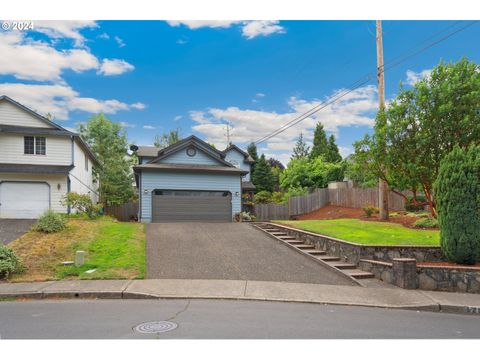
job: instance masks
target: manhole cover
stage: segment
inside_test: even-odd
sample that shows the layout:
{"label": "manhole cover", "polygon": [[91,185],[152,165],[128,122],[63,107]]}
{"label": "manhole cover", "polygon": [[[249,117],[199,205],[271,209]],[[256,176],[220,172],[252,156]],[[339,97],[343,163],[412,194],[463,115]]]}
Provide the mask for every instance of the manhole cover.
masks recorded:
{"label": "manhole cover", "polygon": [[167,321],[155,321],[151,322],[148,322],[140,324],[134,327],[134,331],[139,332],[137,333],[152,334],[161,333],[171,331],[177,328],[178,324],[173,322]]}

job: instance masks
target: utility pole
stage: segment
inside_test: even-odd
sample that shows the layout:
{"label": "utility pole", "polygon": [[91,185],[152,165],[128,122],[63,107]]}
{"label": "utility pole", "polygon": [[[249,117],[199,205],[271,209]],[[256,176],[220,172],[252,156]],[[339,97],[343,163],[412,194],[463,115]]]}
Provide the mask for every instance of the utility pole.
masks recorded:
{"label": "utility pole", "polygon": [[[376,36],[377,58],[377,69],[378,91],[379,107],[379,111],[385,111],[385,95],[384,72],[383,50],[382,33],[382,24],[381,20],[376,20]],[[383,179],[379,179],[379,215],[381,220],[388,220],[389,216],[388,205],[388,184]]]}

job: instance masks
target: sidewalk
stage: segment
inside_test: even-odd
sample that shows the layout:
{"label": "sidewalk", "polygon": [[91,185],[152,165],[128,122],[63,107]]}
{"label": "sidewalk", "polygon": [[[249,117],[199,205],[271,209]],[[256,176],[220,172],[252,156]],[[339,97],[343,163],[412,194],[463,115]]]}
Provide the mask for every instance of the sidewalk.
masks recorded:
{"label": "sidewalk", "polygon": [[480,294],[453,293],[385,288],[365,288],[361,287],[295,283],[254,281],[232,280],[211,280],[154,279],[150,280],[86,280],[16,283],[6,283],[0,284],[0,298],[32,298],[36,299],[67,298],[130,299],[175,298],[227,299],[244,300],[260,300],[345,305],[430,311],[480,315]]}

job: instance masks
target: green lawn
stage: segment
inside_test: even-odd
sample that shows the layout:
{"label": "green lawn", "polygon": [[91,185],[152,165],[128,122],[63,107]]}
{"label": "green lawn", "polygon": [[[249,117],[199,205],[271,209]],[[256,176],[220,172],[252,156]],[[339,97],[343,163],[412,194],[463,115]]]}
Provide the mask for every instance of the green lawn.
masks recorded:
{"label": "green lawn", "polygon": [[[14,276],[13,281],[37,281],[53,279],[124,279],[145,278],[145,239],[144,224],[131,222],[118,222],[106,216],[97,220],[69,219],[67,228],[59,233],[47,234],[31,231],[13,242],[10,245],[22,260],[27,270],[22,274]],[[82,267],[64,266],[61,262],[74,260],[76,250],[86,250],[86,261]],[[91,269],[97,269],[92,273],[85,273]]]}
{"label": "green lawn", "polygon": [[357,219],[337,219],[333,220],[313,220],[291,221],[275,221],[278,223],[298,228],[304,230],[337,238],[348,241],[361,244],[370,245],[439,245],[439,231],[427,230],[418,230],[407,228],[399,224],[370,221],[364,221]]}

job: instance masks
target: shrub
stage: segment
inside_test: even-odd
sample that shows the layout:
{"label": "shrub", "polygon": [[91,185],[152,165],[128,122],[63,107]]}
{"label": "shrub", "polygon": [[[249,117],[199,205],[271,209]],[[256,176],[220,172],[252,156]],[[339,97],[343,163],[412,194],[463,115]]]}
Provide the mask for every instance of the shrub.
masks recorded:
{"label": "shrub", "polygon": [[362,208],[362,209],[365,213],[368,218],[370,218],[375,212],[375,214],[379,213],[379,209],[376,207],[372,205],[368,205]]}
{"label": "shrub", "polygon": [[471,146],[467,151],[457,146],[442,159],[437,179],[434,186],[440,231],[440,241],[443,254],[451,261],[463,264],[473,264],[480,259],[480,237],[479,233],[480,225],[480,147]]}
{"label": "shrub", "polygon": [[69,206],[77,211],[77,212],[86,214],[89,217],[87,218],[94,219],[101,215],[102,206],[93,204],[92,200],[88,194],[79,194],[75,192],[70,192],[64,196],[62,204]]}
{"label": "shrub", "polygon": [[415,228],[438,228],[439,224],[438,225],[438,220],[434,218],[421,218],[415,222],[414,225]]}
{"label": "shrub", "polygon": [[51,210],[46,210],[33,226],[34,231],[40,231],[50,233],[58,232],[66,228],[66,222],[65,218],[61,215]]}
{"label": "shrub", "polygon": [[[424,210],[424,205],[415,204],[414,202],[414,198],[411,196],[409,197],[408,197],[406,202],[405,205],[405,210],[408,211],[415,212]],[[426,200],[425,196],[416,196],[416,201],[419,203],[424,203]]]}
{"label": "shrub", "polygon": [[271,202],[278,204],[280,204],[284,202],[285,198],[285,194],[282,192],[273,192],[271,196]]}
{"label": "shrub", "polygon": [[0,278],[6,278],[15,273],[21,272],[24,269],[20,261],[12,249],[6,247],[0,244]]}
{"label": "shrub", "polygon": [[261,191],[257,193],[256,193],[254,197],[254,202],[257,203],[270,203],[271,201],[271,193],[268,191]]}

